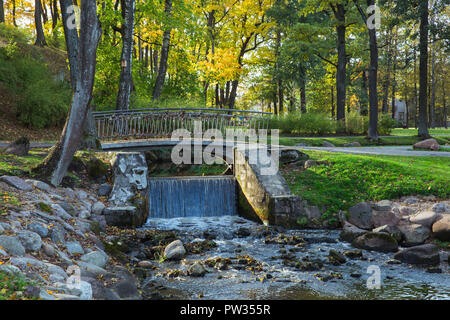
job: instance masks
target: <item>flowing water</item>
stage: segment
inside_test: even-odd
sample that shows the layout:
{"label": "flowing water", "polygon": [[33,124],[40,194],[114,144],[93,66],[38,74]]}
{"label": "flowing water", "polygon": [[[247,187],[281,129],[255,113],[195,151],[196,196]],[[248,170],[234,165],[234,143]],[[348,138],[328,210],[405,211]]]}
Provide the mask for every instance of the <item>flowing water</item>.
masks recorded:
{"label": "flowing water", "polygon": [[[153,228],[161,230],[173,230],[184,243],[202,241],[213,238],[217,246],[199,254],[188,254],[185,261],[179,262],[166,261],[158,265],[158,271],[150,280],[184,293],[183,298],[196,299],[201,296],[205,299],[446,299],[450,300],[450,274],[447,262],[441,262],[442,274],[428,273],[424,268],[410,267],[406,264],[391,265],[386,262],[394,255],[363,250],[363,259],[347,259],[346,263],[336,266],[329,263],[327,257],[330,249],[341,251],[354,249],[347,243],[339,241],[339,230],[308,230],[284,231],[249,221],[238,216],[220,216],[218,217],[181,217],[169,219],[149,218],[145,228]],[[208,272],[204,277],[198,278],[182,275],[172,278],[163,275],[166,270],[175,270],[186,271],[191,262],[219,258],[230,258],[233,262],[226,270],[206,266]],[[324,264],[322,270],[310,271],[300,270],[284,263],[287,253],[292,261],[320,261]],[[266,237],[269,233],[271,237],[302,237],[305,241],[303,245],[267,243]],[[368,272],[369,266],[377,266],[380,271],[381,288],[369,289],[366,284],[373,272]],[[249,271],[239,261],[246,255],[255,259],[262,268],[259,270]]]}

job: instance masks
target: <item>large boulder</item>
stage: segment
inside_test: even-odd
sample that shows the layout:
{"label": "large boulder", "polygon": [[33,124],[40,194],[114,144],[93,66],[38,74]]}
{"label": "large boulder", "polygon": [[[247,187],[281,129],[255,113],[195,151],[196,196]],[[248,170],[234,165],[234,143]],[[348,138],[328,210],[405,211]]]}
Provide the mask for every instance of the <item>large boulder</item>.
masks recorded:
{"label": "large boulder", "polygon": [[419,224],[424,226],[425,227],[430,228],[437,219],[439,215],[435,212],[431,211],[422,211],[424,212],[420,212],[416,215],[410,218],[410,221],[415,224]]}
{"label": "large boulder", "polygon": [[372,232],[377,232],[375,233],[383,232],[388,234],[392,236],[398,242],[400,242],[402,238],[402,234],[400,230],[395,226],[383,225],[372,230]]}
{"label": "large boulder", "polygon": [[387,211],[391,210],[392,204],[393,203],[389,200],[381,200],[374,204],[374,209],[380,211]]}
{"label": "large boulder", "polygon": [[4,152],[7,154],[10,154],[18,156],[27,156],[30,148],[30,144],[29,139],[25,137],[22,137],[17,140],[9,144],[6,148]]}
{"label": "large boulder", "polygon": [[25,253],[25,249],[17,237],[13,236],[0,235],[0,247],[1,247],[5,250],[11,255],[23,256]]}
{"label": "large boulder", "polygon": [[144,209],[139,210],[133,206],[125,206],[123,207],[108,207],[103,210],[104,217],[107,225],[120,227],[121,228],[134,228],[142,226],[146,221],[148,214],[148,210]]}
{"label": "large boulder", "polygon": [[437,245],[429,244],[423,244],[425,245],[416,246],[408,248],[396,253],[394,256],[394,258],[400,261],[411,264],[422,264],[435,265],[440,263],[439,247]]}
{"label": "large boulder", "polygon": [[438,143],[435,139],[428,139],[418,142],[415,144],[413,146],[414,149],[425,149],[434,150],[439,150],[440,147]]}
{"label": "large boulder", "polygon": [[352,245],[357,248],[373,251],[386,252],[398,252],[398,243],[393,237],[388,234],[384,233],[377,233],[371,232],[360,236],[352,241]]}
{"label": "large boulder", "polygon": [[93,251],[89,253],[84,255],[79,259],[82,261],[90,264],[95,265],[101,268],[104,268],[109,258],[105,253],[98,251]]}
{"label": "large boulder", "polygon": [[422,244],[429,238],[430,234],[430,230],[422,225],[418,224],[413,224],[406,223],[398,225],[398,227],[401,232],[403,236],[403,240],[402,245],[408,247],[412,246],[416,246]]}
{"label": "large boulder", "polygon": [[164,251],[164,257],[170,260],[179,260],[183,258],[186,252],[182,242],[180,240],[176,240],[167,245]]}
{"label": "large boulder", "polygon": [[29,251],[35,252],[39,251],[42,245],[42,240],[40,236],[40,235],[35,232],[31,231],[20,231],[17,235],[18,238],[21,243],[26,250]]}
{"label": "large boulder", "polygon": [[392,226],[396,226],[399,222],[400,221],[398,217],[391,211],[378,211],[374,210],[373,212],[372,210],[372,216],[371,218],[373,227],[377,228],[385,225]]}
{"label": "large boulder", "polygon": [[361,229],[357,227],[346,221],[344,221],[344,224],[340,235],[340,239],[344,241],[351,242],[356,238],[368,232],[367,230]]}
{"label": "large boulder", "polygon": [[33,187],[22,179],[18,177],[14,176],[6,176],[6,175],[0,177],[0,181],[2,181],[15,188],[22,191],[32,191],[33,189]]}
{"label": "large boulder", "polygon": [[352,224],[362,229],[364,229],[368,230],[372,229],[373,224],[372,223],[372,210],[371,206],[367,203],[366,202],[362,202],[357,204],[349,209],[349,217],[348,221]]}
{"label": "large boulder", "polygon": [[450,214],[444,214],[441,219],[437,221],[432,225],[432,229],[433,235],[436,238],[442,241],[450,241]]}

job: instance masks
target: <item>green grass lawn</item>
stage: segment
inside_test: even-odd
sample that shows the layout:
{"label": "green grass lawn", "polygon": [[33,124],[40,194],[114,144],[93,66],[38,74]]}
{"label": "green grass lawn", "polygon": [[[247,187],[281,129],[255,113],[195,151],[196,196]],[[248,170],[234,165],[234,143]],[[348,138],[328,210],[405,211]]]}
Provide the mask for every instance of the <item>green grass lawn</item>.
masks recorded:
{"label": "green grass lawn", "polygon": [[0,153],[0,175],[22,175],[29,172],[30,169],[44,159],[46,152],[42,149],[31,149],[28,156],[21,157],[8,154],[4,154]]}
{"label": "green grass lawn", "polygon": [[[338,147],[344,146],[345,144],[355,142],[359,142],[363,146],[411,146],[417,142],[422,140],[416,136],[406,136],[404,137],[396,136],[380,138],[378,144],[371,141],[361,136],[356,136],[354,137],[339,137],[317,138],[312,137],[298,138],[286,138],[280,137],[279,142],[280,145],[289,146],[295,146],[300,143],[303,143],[309,146],[322,146],[323,141],[325,140],[333,144]],[[442,136],[434,137],[440,145],[445,145],[450,143],[450,135],[444,137]]]}
{"label": "green grass lawn", "polygon": [[[418,130],[414,128],[403,129],[401,128],[397,128],[392,130],[391,135],[396,136],[413,136],[418,134]],[[440,128],[436,128],[438,129],[429,129],[429,134],[433,136],[434,135],[446,135],[450,136],[450,129]]]}
{"label": "green grass lawn", "polygon": [[301,196],[311,204],[326,208],[325,218],[329,218],[340,210],[345,210],[357,203],[363,201],[375,201],[385,199],[393,199],[409,195],[434,195],[440,198],[448,199],[450,194],[450,159],[442,157],[415,157],[355,155],[332,153],[317,151],[305,151],[315,160],[327,160],[330,164],[326,166],[322,165],[305,170],[292,170],[286,167],[281,170],[293,193]]}

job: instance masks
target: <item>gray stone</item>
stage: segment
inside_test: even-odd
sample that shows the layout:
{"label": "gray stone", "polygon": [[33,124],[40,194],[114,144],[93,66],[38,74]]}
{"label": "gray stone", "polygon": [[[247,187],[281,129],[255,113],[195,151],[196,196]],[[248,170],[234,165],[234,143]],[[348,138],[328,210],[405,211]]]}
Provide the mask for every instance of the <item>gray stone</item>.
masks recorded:
{"label": "gray stone", "polygon": [[52,245],[44,243],[41,248],[43,253],[49,257],[55,257],[56,252],[54,247]]}
{"label": "gray stone", "polygon": [[434,151],[441,149],[437,141],[433,138],[430,139],[428,139],[418,142],[415,144],[413,146],[414,149],[428,149]]}
{"label": "gray stone", "polygon": [[55,296],[49,294],[45,289],[41,289],[39,297],[42,300],[56,300]]}
{"label": "gray stone", "polygon": [[398,251],[398,244],[396,240],[391,236],[385,233],[377,233],[371,232],[360,236],[352,241],[352,245],[358,248],[372,251],[387,252],[394,252]]}
{"label": "gray stone", "polygon": [[48,184],[41,181],[28,179],[29,180],[24,180],[28,183],[32,185],[38,189],[41,190],[48,192],[52,191],[51,190],[51,188]]}
{"label": "gray stone", "polygon": [[22,179],[18,177],[14,176],[6,176],[6,175],[0,177],[0,181],[2,181],[19,190],[24,191],[32,191],[33,189],[33,187]]}
{"label": "gray stone", "polygon": [[414,204],[419,202],[420,200],[416,197],[409,197],[407,198],[403,201],[407,204]]}
{"label": "gray stone", "polygon": [[17,234],[17,236],[21,243],[27,251],[31,251],[35,252],[39,251],[42,245],[42,240],[40,236],[40,235],[35,232],[31,231],[22,231]]}
{"label": "gray stone", "polygon": [[90,211],[86,210],[87,209],[82,209],[79,213],[78,217],[84,219],[88,219],[91,215]]}
{"label": "gray stone", "polygon": [[78,213],[77,211],[73,205],[67,202],[60,202],[57,204],[61,207],[69,214],[73,217],[76,217]]}
{"label": "gray stone", "polygon": [[356,238],[368,232],[367,230],[361,229],[357,227],[346,221],[344,221],[344,224],[340,235],[340,239],[344,241],[351,242]]}
{"label": "gray stone", "polygon": [[49,204],[52,209],[53,213],[57,216],[63,219],[68,220],[72,219],[72,216],[63,209],[59,204],[51,203]]}
{"label": "gray stone", "polygon": [[82,261],[91,264],[95,265],[101,268],[104,268],[109,258],[105,253],[98,251],[93,251],[89,253],[84,255],[79,259]]}
{"label": "gray stone", "polygon": [[425,245],[416,246],[405,249],[395,254],[394,258],[403,262],[411,264],[419,264],[436,265],[440,263],[439,247],[433,244],[423,244]]}
{"label": "gray stone", "polygon": [[330,249],[328,257],[330,262],[335,265],[339,265],[345,263],[346,261],[346,260],[345,256],[341,253],[333,249]]}
{"label": "gray stone", "polygon": [[374,209],[380,211],[389,211],[391,209],[392,203],[391,201],[387,200],[382,200],[374,204]]}
{"label": "gray stone", "polygon": [[423,211],[425,212],[421,212],[414,216],[410,218],[410,221],[415,224],[419,224],[425,226],[423,227],[431,228],[431,227],[438,217],[438,213],[431,211]]}
{"label": "gray stone", "polygon": [[119,296],[121,300],[141,300],[142,298],[139,292],[137,287],[134,283],[124,280],[122,280],[111,287],[112,290]]}
{"label": "gray stone", "polygon": [[105,205],[101,202],[95,202],[91,209],[91,213],[94,215],[100,215],[102,214],[104,209],[105,209]]}
{"label": "gray stone", "polygon": [[68,278],[66,271],[64,271],[64,269],[56,265],[50,263],[46,263],[47,270],[50,274],[54,274],[58,275],[64,279],[64,280]]}
{"label": "gray stone", "polygon": [[55,243],[64,243],[65,241],[65,233],[66,233],[63,227],[58,224],[58,225],[53,226],[50,230],[50,234],[51,240]]}
{"label": "gray stone", "polygon": [[354,142],[345,144],[344,143],[344,147],[361,147],[361,144],[358,142]]}
{"label": "gray stone", "polygon": [[450,211],[450,207],[447,203],[443,202],[439,203],[437,203],[433,205],[431,209],[435,212],[438,213],[449,213]]}
{"label": "gray stone", "polygon": [[101,196],[108,196],[110,193],[112,189],[112,187],[108,184],[104,183],[106,184],[101,184],[98,190],[98,195]]}
{"label": "gray stone", "polygon": [[62,251],[58,250],[56,250],[56,253],[60,259],[64,261],[66,264],[71,265],[73,264],[72,260],[67,256],[67,254]]}
{"label": "gray stone", "polygon": [[206,274],[206,270],[203,266],[203,265],[197,262],[196,262],[188,268],[188,274],[193,277],[202,277]]}
{"label": "gray stone", "polygon": [[432,226],[432,228],[433,236],[442,241],[450,241],[450,214],[444,214],[442,218],[435,222]]}
{"label": "gray stone", "polygon": [[18,267],[22,270],[28,270],[30,266],[34,267],[37,267],[44,270],[46,267],[45,263],[33,258],[21,257],[13,257],[9,260],[11,264]]}
{"label": "gray stone", "polygon": [[348,221],[352,224],[362,229],[366,229],[367,230],[372,229],[372,211],[371,207],[368,203],[364,202],[361,202],[354,206],[349,209],[349,219]]}
{"label": "gray stone", "polygon": [[77,190],[76,189],[75,194],[79,200],[85,200],[88,196],[88,195],[85,191],[81,190]]}
{"label": "gray stone", "polygon": [[25,137],[22,137],[9,144],[4,150],[5,154],[10,154],[18,156],[27,156],[30,148],[30,144],[29,139]]}
{"label": "gray stone", "polygon": [[183,258],[186,252],[182,242],[180,240],[176,240],[167,245],[164,251],[164,255],[167,259],[172,260],[179,260]]}
{"label": "gray stone", "polygon": [[22,274],[21,270],[15,266],[8,264],[1,264],[0,267],[0,272],[6,273],[11,275],[14,274]]}
{"label": "gray stone", "polygon": [[376,228],[384,225],[395,226],[399,223],[400,220],[393,212],[389,211],[379,211],[373,210],[371,219],[372,221],[372,226]]}
{"label": "gray stone", "polygon": [[82,247],[78,241],[70,241],[72,242],[67,242],[66,241],[65,246],[67,250],[70,255],[79,254],[84,254],[84,251]]}
{"label": "gray stone", "polygon": [[430,230],[422,225],[418,224],[411,224],[405,223],[398,226],[403,236],[403,240],[402,245],[407,246],[416,246],[422,244],[429,238],[430,234]]}
{"label": "gray stone", "polygon": [[11,255],[23,256],[25,253],[25,249],[17,237],[13,236],[0,235],[0,247],[1,247],[5,250]]}
{"label": "gray stone", "polygon": [[36,233],[41,237],[47,237],[49,232],[47,226],[41,223],[37,222],[33,222],[27,226],[29,228],[27,229]]}
{"label": "gray stone", "polygon": [[335,148],[335,145],[325,140],[324,140],[322,144],[323,147]]}
{"label": "gray stone", "polygon": [[141,268],[153,268],[153,266],[154,266],[152,262],[147,260],[141,260],[143,261],[138,262],[137,266]]}
{"label": "gray stone", "polygon": [[[133,206],[128,206],[124,207],[106,207],[103,211],[107,225],[120,227],[121,228],[131,228],[140,227],[146,220],[148,213],[146,210],[137,210],[137,208]],[[145,213],[143,216],[143,211]]]}
{"label": "gray stone", "polygon": [[384,225],[382,226],[381,226],[372,230],[372,232],[379,233],[379,232],[383,232],[388,234],[392,236],[398,242],[400,242],[402,239],[402,234],[400,230],[395,226]]}
{"label": "gray stone", "polygon": [[95,265],[85,262],[81,261],[77,261],[76,264],[83,270],[93,274],[96,276],[101,275],[106,275],[108,272],[104,269]]}

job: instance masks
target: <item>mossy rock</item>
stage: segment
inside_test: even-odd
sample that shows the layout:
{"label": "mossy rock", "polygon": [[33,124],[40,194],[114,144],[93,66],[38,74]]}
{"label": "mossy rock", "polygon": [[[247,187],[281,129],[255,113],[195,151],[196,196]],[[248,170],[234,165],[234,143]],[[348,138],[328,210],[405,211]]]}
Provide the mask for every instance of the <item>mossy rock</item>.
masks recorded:
{"label": "mossy rock", "polygon": [[44,202],[40,202],[38,205],[41,211],[48,212],[46,213],[51,213],[52,211],[51,207],[45,203]]}
{"label": "mossy rock", "polygon": [[95,179],[96,179],[107,176],[109,167],[107,164],[100,160],[96,158],[90,158],[86,165],[89,176]]}
{"label": "mossy rock", "polygon": [[353,240],[352,245],[357,248],[362,249],[383,252],[398,252],[398,242],[390,235],[386,233],[369,232],[360,236]]}

